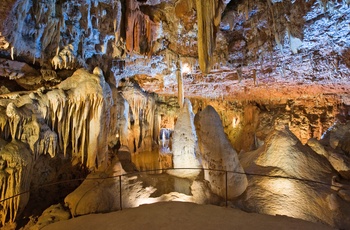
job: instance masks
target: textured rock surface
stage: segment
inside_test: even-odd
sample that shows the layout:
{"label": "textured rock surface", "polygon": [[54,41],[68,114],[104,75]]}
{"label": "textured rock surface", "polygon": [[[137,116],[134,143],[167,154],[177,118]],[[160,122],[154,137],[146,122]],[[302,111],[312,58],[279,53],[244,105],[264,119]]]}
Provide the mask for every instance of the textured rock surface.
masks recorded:
{"label": "textured rock surface", "polygon": [[[271,139],[267,138],[272,130],[288,126],[291,131],[303,144],[308,143],[319,155],[311,160],[316,164],[318,158],[327,159],[335,169],[332,183],[341,185],[337,192],[322,193],[322,201],[315,207],[324,207],[325,199],[331,210],[337,210],[339,199],[350,200],[346,187],[349,170],[349,126],[338,126],[328,133],[327,142],[307,141],[311,138],[319,140],[334,123],[350,119],[349,79],[350,55],[350,12],[349,1],[297,1],[163,0],[39,0],[2,0],[0,8],[0,137],[4,139],[1,146],[17,143],[25,145],[33,161],[35,179],[25,183],[37,185],[41,182],[57,181],[58,177],[73,178],[67,165],[83,170],[102,170],[108,166],[110,159],[120,146],[126,146],[132,156],[153,150],[160,144],[160,128],[173,129],[184,97],[190,99],[195,113],[210,105],[217,110],[228,138],[236,151],[242,154],[258,148]],[[219,155],[217,163],[205,166],[231,170],[232,165],[225,161],[237,162],[236,157],[227,159]],[[273,162],[268,158],[259,158],[258,164],[284,168],[289,155],[284,153],[287,157]],[[300,145],[295,138],[291,141],[287,138],[286,145],[281,145],[287,152]],[[163,199],[177,199],[181,196],[188,201],[196,199],[188,195],[166,194]],[[157,166],[172,159],[170,154],[158,157]],[[299,152],[311,152],[306,146],[297,151],[301,159],[309,159]],[[16,211],[10,211],[12,216],[1,217],[13,222],[16,217]],[[26,199],[25,194],[16,205],[22,210]],[[318,216],[310,219],[325,218],[324,222],[333,224],[327,215]],[[287,166],[285,173],[294,175],[298,171]],[[314,174],[325,180],[329,181],[328,175]],[[212,138],[203,144],[218,144]],[[199,190],[206,186],[196,186],[198,194],[206,193]],[[310,191],[309,198],[314,191],[300,186],[301,190]],[[223,188],[214,188],[223,197]],[[216,137],[227,139],[222,131]],[[6,185],[9,178],[6,172],[3,177]],[[2,212],[7,212],[10,208],[2,208]],[[218,180],[223,184],[224,176]],[[230,143],[225,140],[224,147]]]}
{"label": "textured rock surface", "polygon": [[[116,176],[121,175],[126,172],[122,168],[120,162],[115,160],[108,169],[109,173],[101,172],[96,172],[89,174],[83,183],[74,191],[65,198],[65,204],[69,207],[70,211],[73,216],[84,215],[92,213],[97,213],[115,211],[120,209],[120,204],[118,194],[120,194],[119,181],[119,177],[113,177]],[[123,181],[124,185],[128,181]]]}
{"label": "textured rock surface", "polygon": [[[197,151],[198,145],[197,140],[197,136],[194,124],[194,115],[192,111],[192,106],[189,100],[185,100],[184,107],[180,111],[175,126],[173,136],[172,148],[173,156],[173,164],[174,168],[201,168],[200,159],[199,153]],[[168,173],[179,177],[185,177],[194,178],[199,174],[201,170],[187,170],[169,170]]]}
{"label": "textured rock surface", "polygon": [[[240,195],[245,191],[248,181],[243,169],[239,161],[238,156],[229,141],[223,129],[220,118],[214,108],[208,105],[201,113],[196,114],[195,121],[195,125],[198,137],[198,144],[200,151],[202,162],[202,167],[208,169],[219,170],[219,172],[209,170],[205,172],[204,178],[209,181],[213,192],[221,197],[225,197],[225,181],[227,176],[228,186],[228,198],[231,199]],[[235,173],[229,173],[225,176],[225,172],[220,172],[221,170],[231,171]]]}
{"label": "textured rock surface", "polygon": [[[307,146],[303,146],[297,138],[287,129],[273,131],[268,137],[264,145],[257,150],[240,155],[240,159],[246,172],[255,174],[247,179],[250,181],[248,187],[242,198],[242,204],[245,210],[274,215],[284,215],[316,222],[321,222],[326,223],[337,228],[348,228],[350,223],[347,217],[349,208],[349,203],[338,195],[338,191],[341,186],[333,181],[337,174],[327,159],[323,156],[319,155]],[[255,176],[257,175],[268,175],[266,176]]]}
{"label": "textured rock surface", "polygon": [[8,185],[1,187],[2,200],[24,192],[22,196],[7,199],[1,210],[1,216],[2,224],[7,221],[14,222],[18,214],[22,212],[28,200],[28,192],[32,179],[33,168],[39,157],[46,154],[52,157],[69,157],[73,165],[82,164],[92,169],[97,168],[104,168],[107,164],[107,142],[108,130],[105,124],[110,122],[109,107],[113,103],[109,86],[101,77],[79,69],[71,78],[64,81],[54,89],[48,91],[42,90],[30,92],[26,92],[22,94],[14,93],[3,95],[0,101],[1,114],[0,125],[0,136],[11,143],[2,142],[1,150],[1,157],[3,165],[3,183]]}
{"label": "textured rock surface", "polygon": [[33,226],[30,227],[30,230],[39,230],[48,225],[53,223],[70,219],[70,213],[60,204],[56,204],[58,205],[53,205],[46,209],[38,219],[37,223]]}
{"label": "textured rock surface", "polygon": [[4,226],[6,222],[13,223],[16,221],[16,217],[22,213],[29,199],[29,194],[27,193],[17,197],[13,197],[15,194],[29,190],[32,175],[33,165],[33,157],[27,145],[19,140],[14,139],[9,143],[7,143],[2,140],[0,142],[0,193],[2,202],[0,212],[1,224]]}

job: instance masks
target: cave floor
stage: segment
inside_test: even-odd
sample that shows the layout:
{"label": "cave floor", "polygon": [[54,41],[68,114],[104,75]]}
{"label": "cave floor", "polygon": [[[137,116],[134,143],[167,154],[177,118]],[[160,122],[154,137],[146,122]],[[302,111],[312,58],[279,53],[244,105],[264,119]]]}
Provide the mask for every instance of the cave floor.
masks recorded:
{"label": "cave floor", "polygon": [[273,216],[243,212],[237,209],[208,205],[200,205],[192,203],[180,202],[163,202],[151,204],[143,205],[137,208],[126,209],[121,211],[104,214],[93,214],[79,217],[68,220],[55,223],[47,226],[42,229],[47,230],[59,230],[63,229],[67,230],[74,229],[97,230],[102,229],[106,230],[113,229],[125,230],[142,229],[164,229],[168,230],[187,229],[199,229],[203,230],[210,229],[239,229],[243,230],[258,229],[262,230],[267,229],[276,229],[280,230],[301,229],[307,230],[320,229],[333,229],[328,226],[309,222],[284,216]]}

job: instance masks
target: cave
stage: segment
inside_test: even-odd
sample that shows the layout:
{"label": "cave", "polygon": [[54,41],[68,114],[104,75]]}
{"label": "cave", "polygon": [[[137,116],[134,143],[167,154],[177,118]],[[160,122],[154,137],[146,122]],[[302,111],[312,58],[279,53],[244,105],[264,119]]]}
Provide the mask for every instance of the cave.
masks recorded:
{"label": "cave", "polygon": [[126,209],[136,209],[141,205],[162,202],[177,206],[176,201],[195,203],[204,207],[210,205],[270,216],[286,216],[327,228],[350,229],[350,0],[267,0],[67,0],[3,0],[0,9],[0,228],[30,230],[46,228],[67,220],[80,218],[91,214],[121,212]]}

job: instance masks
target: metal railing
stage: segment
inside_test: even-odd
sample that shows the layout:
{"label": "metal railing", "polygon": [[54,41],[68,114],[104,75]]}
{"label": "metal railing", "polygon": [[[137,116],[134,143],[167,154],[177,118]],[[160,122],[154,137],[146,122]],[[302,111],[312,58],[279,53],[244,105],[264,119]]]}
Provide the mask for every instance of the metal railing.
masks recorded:
{"label": "metal railing", "polygon": [[333,187],[345,190],[349,190],[349,188],[334,184],[331,184],[319,181],[311,180],[309,179],[292,177],[279,175],[268,175],[255,173],[245,172],[239,172],[219,169],[197,168],[164,168],[162,169],[158,169],[138,171],[112,176],[108,176],[100,178],[82,178],[60,181],[40,185],[34,187],[30,189],[6,198],[1,200],[0,199],[0,203],[24,194],[29,193],[34,190],[36,190],[51,186],[64,184],[72,182],[88,180],[100,180],[113,179],[118,178],[119,182],[119,194],[120,210],[124,209],[123,208],[123,196],[126,194],[123,194],[123,189],[122,178],[141,174],[154,172],[153,173],[159,172],[163,173],[169,170],[196,170],[207,171],[220,172],[225,175],[225,206],[228,207],[228,186],[229,188],[228,179],[228,174],[231,173],[241,175],[260,177],[274,178],[290,180],[299,181],[299,182],[316,184],[329,187]]}

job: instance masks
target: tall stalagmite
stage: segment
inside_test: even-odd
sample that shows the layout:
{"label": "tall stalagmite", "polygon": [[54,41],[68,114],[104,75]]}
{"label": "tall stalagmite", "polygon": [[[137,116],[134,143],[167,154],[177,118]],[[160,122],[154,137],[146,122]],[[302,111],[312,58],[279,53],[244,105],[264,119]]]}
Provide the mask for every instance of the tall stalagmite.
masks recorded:
{"label": "tall stalagmite", "polygon": [[[174,168],[201,168],[200,162],[196,152],[197,148],[197,138],[196,131],[194,125],[194,115],[192,111],[192,107],[191,102],[187,99],[185,99],[184,104],[180,111],[175,127],[173,135],[173,144],[172,142],[173,158]],[[194,169],[187,170],[168,170],[168,173],[179,177],[186,178],[196,177],[200,172],[202,170],[192,170]]]}
{"label": "tall stalagmite", "polygon": [[[202,164],[203,168],[209,168],[218,171],[205,171],[204,178],[210,182],[212,191],[216,194],[222,197],[225,197],[225,180],[228,182],[227,185],[228,192],[227,197],[230,199],[237,197],[243,193],[246,189],[248,184],[248,181],[240,162],[237,153],[233,148],[228,139],[224,131],[221,120],[218,114],[212,106],[207,106],[204,110],[196,114],[194,121],[198,137],[198,144],[202,160]],[[231,171],[225,175],[223,171]]]}

